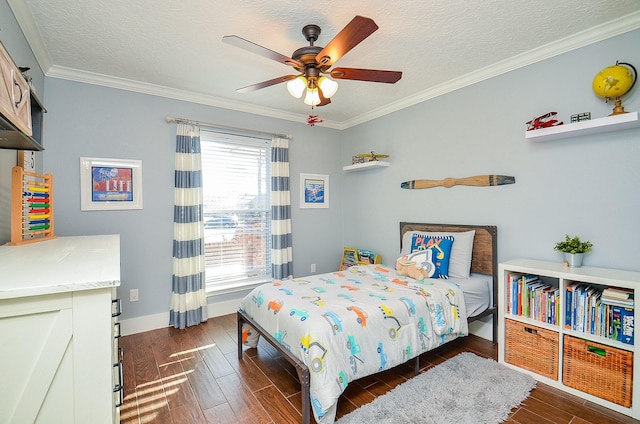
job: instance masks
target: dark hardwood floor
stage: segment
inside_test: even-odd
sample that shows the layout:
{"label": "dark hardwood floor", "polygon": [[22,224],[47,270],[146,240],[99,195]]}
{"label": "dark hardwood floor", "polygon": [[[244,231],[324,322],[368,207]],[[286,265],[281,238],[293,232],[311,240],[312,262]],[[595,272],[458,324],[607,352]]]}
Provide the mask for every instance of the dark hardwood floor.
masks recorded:
{"label": "dark hardwood floor", "polygon": [[[257,349],[245,349],[243,361],[237,359],[236,318],[233,314],[210,319],[207,323],[184,330],[167,328],[121,337],[120,344],[124,351],[124,403],[121,409],[121,423],[162,423],[185,424],[191,423],[258,424],[300,423],[301,389],[295,370],[274,348],[262,341]],[[539,383],[528,398],[512,411],[506,423],[513,424],[569,423],[574,424],[640,423],[630,418],[545,385]],[[338,403],[338,418],[385,393],[413,376],[411,365],[403,365],[390,370],[350,383]],[[489,342],[474,335],[451,342],[421,356],[420,363],[423,371],[463,351],[470,351],[484,357],[497,358],[497,349]]]}

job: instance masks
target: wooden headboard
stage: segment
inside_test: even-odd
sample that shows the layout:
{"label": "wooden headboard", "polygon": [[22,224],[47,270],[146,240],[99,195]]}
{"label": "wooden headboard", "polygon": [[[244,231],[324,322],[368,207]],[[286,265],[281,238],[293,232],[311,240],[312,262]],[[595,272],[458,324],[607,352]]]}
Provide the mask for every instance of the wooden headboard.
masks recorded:
{"label": "wooden headboard", "polygon": [[475,320],[489,315],[493,315],[493,342],[497,343],[497,311],[498,277],[497,244],[497,226],[484,226],[453,224],[442,224],[420,223],[400,222],[400,244],[402,250],[402,242],[404,234],[411,231],[436,232],[462,232],[475,230],[471,267],[471,272],[492,276],[493,288],[493,306],[471,320]]}
{"label": "wooden headboard", "polygon": [[471,272],[494,276],[497,276],[497,226],[483,226],[448,224],[440,224],[418,223],[400,222],[400,241],[402,249],[402,240],[405,233],[412,231],[437,232],[462,232],[475,230],[471,267]]}

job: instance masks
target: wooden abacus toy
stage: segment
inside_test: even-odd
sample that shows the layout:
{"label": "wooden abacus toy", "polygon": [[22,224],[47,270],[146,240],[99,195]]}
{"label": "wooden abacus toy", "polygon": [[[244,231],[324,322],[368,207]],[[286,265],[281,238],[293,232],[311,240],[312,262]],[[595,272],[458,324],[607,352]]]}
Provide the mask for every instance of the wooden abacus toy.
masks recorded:
{"label": "wooden abacus toy", "polygon": [[7,245],[18,245],[47,240],[55,238],[54,232],[53,209],[53,178],[51,174],[40,174],[24,171],[22,167],[17,166],[12,168],[11,228],[11,240]]}

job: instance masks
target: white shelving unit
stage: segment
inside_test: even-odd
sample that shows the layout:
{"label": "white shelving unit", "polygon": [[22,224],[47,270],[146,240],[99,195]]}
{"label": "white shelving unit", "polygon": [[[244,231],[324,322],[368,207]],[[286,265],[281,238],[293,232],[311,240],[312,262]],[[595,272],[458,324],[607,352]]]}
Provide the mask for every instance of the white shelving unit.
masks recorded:
{"label": "white shelving unit", "polygon": [[584,121],[560,125],[552,127],[539,129],[525,132],[525,139],[540,142],[581,136],[640,127],[640,121],[638,112],[628,112],[628,113]]}
{"label": "white shelving unit", "polygon": [[385,161],[371,161],[367,162],[349,165],[343,167],[343,171],[358,171],[375,168],[380,167],[386,167],[390,166],[390,163]]}
{"label": "white shelving unit", "polygon": [[[633,366],[632,381],[640,381],[640,350],[637,343],[630,345],[603,337],[566,328],[564,320],[566,316],[565,289],[568,285],[575,283],[583,283],[605,287],[633,288],[634,299],[639,299],[640,283],[640,272],[635,272],[593,267],[567,268],[560,263],[523,259],[517,259],[499,264],[499,279],[498,360],[505,365],[531,375],[539,381],[587,400],[632,417],[636,419],[640,418],[640,389],[632,389],[631,407],[626,407],[565,385],[563,381],[564,365],[564,337],[570,336],[629,352],[633,355]],[[506,328],[507,320],[524,324],[535,333],[540,329],[558,336],[557,353],[554,349],[558,378],[550,378],[518,367],[506,362]],[[557,324],[550,324],[519,315],[507,313],[508,298],[507,287],[507,277],[509,273],[533,274],[539,276],[548,283],[559,288],[560,298],[559,318]]]}

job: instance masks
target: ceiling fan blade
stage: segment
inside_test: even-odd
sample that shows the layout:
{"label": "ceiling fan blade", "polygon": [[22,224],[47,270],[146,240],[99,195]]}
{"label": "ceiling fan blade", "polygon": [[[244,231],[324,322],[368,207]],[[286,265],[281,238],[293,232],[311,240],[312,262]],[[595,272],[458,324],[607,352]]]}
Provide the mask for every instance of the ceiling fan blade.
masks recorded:
{"label": "ceiling fan blade", "polygon": [[281,54],[264,47],[242,38],[234,35],[222,37],[222,41],[226,43],[245,50],[290,66],[292,66],[297,69],[304,69],[304,64],[287,56]]}
{"label": "ceiling fan blade", "polygon": [[238,89],[235,91],[242,93],[252,92],[257,90],[281,83],[294,79],[298,76],[296,75],[287,75],[283,76],[244,87]]}
{"label": "ceiling fan blade", "polygon": [[399,71],[377,70],[353,68],[335,68],[330,73],[331,77],[338,79],[356,80],[385,83],[394,83],[401,79],[403,73]]}
{"label": "ceiling fan blade", "polygon": [[317,54],[316,59],[319,65],[326,69],[333,65],[336,61],[378,29],[378,27],[372,19],[360,16],[356,16],[333,38],[326,47]]}

